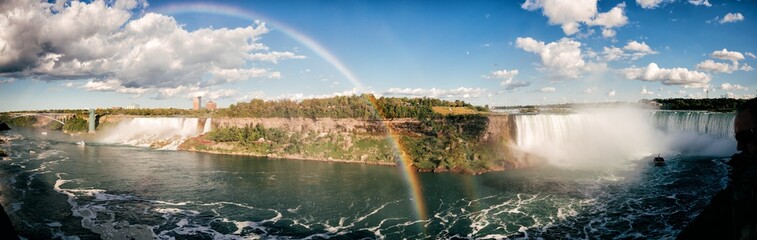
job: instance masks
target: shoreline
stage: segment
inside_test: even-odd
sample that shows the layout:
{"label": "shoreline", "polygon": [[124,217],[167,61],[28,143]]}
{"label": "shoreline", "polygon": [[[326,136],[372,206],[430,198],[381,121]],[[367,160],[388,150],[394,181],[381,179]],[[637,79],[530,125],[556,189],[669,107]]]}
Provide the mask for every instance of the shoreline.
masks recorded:
{"label": "shoreline", "polygon": [[[360,164],[391,167],[398,167],[397,163],[373,162],[367,162],[338,159],[332,159],[312,158],[297,156],[274,156],[260,155],[237,152],[222,152],[210,150],[184,149],[178,149],[175,151],[182,151],[199,153],[223,155],[256,157],[277,160],[299,160],[304,161],[327,162],[346,164]],[[472,171],[464,169],[422,169],[412,166],[411,168],[414,172],[423,173],[451,173],[462,174],[479,175],[492,172],[502,172],[508,169],[500,166],[493,168],[476,171]]]}
{"label": "shoreline", "polygon": [[209,150],[185,149],[177,149],[177,151],[181,151],[202,153],[223,155],[240,156],[244,156],[265,158],[279,160],[299,160],[310,161],[327,162],[331,162],[353,164],[362,164],[384,166],[397,166],[397,163],[373,162],[369,162],[349,160],[337,159],[307,158],[309,157],[295,156],[279,156],[259,155],[250,153],[232,152],[224,152]]}

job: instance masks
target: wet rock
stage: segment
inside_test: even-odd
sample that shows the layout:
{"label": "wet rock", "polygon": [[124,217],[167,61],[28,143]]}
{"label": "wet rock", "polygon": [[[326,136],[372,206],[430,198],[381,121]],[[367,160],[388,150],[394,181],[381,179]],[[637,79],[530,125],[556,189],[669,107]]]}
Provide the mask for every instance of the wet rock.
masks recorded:
{"label": "wet rock", "polygon": [[8,123],[3,122],[1,123],[0,124],[0,131],[4,131],[11,130],[11,128],[6,124]]}

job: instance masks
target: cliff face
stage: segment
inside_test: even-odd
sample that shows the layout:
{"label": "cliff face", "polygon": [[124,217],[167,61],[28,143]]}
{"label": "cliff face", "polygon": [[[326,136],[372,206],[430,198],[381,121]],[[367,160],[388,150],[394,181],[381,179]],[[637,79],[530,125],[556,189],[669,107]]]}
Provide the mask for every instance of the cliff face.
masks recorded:
{"label": "cliff face", "polygon": [[[504,115],[491,115],[482,117],[465,117],[454,120],[440,120],[436,123],[422,122],[415,119],[395,119],[388,121],[365,120],[361,119],[307,118],[210,118],[211,129],[219,129],[221,135],[203,135],[189,139],[179,146],[180,150],[198,151],[216,153],[303,159],[378,164],[395,164],[397,149],[392,146],[392,142],[398,142],[419,169],[430,171],[457,171],[478,173],[487,171],[517,168],[525,166],[514,159],[511,147],[512,140],[510,116]],[[137,117],[113,115],[100,118],[102,122],[111,124]],[[254,139],[238,139],[234,136],[255,136]],[[198,127],[205,125],[206,118],[199,118]],[[254,131],[238,134],[228,131]],[[388,129],[392,130],[393,136],[389,135]]]}
{"label": "cliff face", "polygon": [[512,140],[511,128],[510,124],[511,122],[508,115],[492,115],[488,117],[489,121],[486,129],[482,138],[483,141],[502,142],[504,143],[513,141]]}

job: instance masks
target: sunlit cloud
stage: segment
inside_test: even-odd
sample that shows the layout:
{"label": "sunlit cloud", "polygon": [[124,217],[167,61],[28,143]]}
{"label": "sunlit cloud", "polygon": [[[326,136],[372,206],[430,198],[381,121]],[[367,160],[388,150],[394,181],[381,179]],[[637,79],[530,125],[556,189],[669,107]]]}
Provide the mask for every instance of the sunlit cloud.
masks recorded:
{"label": "sunlit cloud", "polygon": [[483,77],[489,79],[502,79],[500,85],[505,87],[506,90],[513,90],[515,89],[529,86],[532,83],[524,81],[516,81],[512,79],[519,74],[517,69],[512,70],[501,70],[492,72],[488,75],[484,75]]}
{"label": "sunlit cloud", "polygon": [[745,58],[743,54],[739,52],[735,51],[728,51],[728,50],[724,48],[724,49],[717,51],[712,52],[710,55],[712,58],[723,59],[721,60],[740,61],[745,59]]}
{"label": "sunlit cloud", "polygon": [[627,60],[637,60],[642,57],[649,55],[658,54],[659,52],[655,51],[644,42],[640,43],[636,41],[629,41],[625,46],[621,48],[615,47],[603,47],[602,59],[606,61]]}
{"label": "sunlit cloud", "polygon": [[727,13],[719,22],[720,24],[736,22],[745,20],[744,19],[744,16],[740,13],[736,12],[738,13]]}
{"label": "sunlit cloud", "polygon": [[520,37],[516,39],[516,47],[535,54],[539,55],[541,60],[541,70],[545,70],[557,77],[564,78],[579,78],[583,73],[603,70],[607,67],[603,64],[599,64],[585,61],[582,56],[580,47],[582,43],[567,38],[563,38],[557,42],[545,43],[529,37],[524,38]]}
{"label": "sunlit cloud", "polygon": [[664,0],[636,0],[636,3],[640,6],[645,9],[653,9],[659,7],[663,2],[667,2]]}
{"label": "sunlit cloud", "polygon": [[724,83],[719,86],[719,89],[728,91],[739,90],[748,90],[748,88],[737,84]]}
{"label": "sunlit cloud", "polygon": [[[113,92],[127,94],[135,94],[140,95],[149,91],[149,89],[143,88],[132,88],[124,87],[120,81],[113,79],[112,79],[102,81],[98,80],[90,80],[85,84],[80,87],[88,91]],[[72,87],[73,83],[70,82],[66,84],[66,87]]]}
{"label": "sunlit cloud", "polygon": [[602,34],[606,37],[614,37],[615,35],[613,28],[624,26],[628,23],[628,19],[624,12],[625,3],[620,3],[607,12],[603,13],[599,13],[597,7],[597,0],[579,0],[573,1],[551,0],[527,0],[520,6],[524,9],[531,11],[542,9],[542,14],[548,18],[549,24],[556,25],[560,25],[564,33],[570,36],[580,31],[581,23],[590,26],[599,26],[608,31]]}
{"label": "sunlit cloud", "polygon": [[686,68],[673,68],[669,69],[663,68],[659,68],[656,63],[650,63],[647,67],[631,68],[626,68],[621,70],[625,78],[631,80],[638,80],[645,81],[660,82],[666,85],[678,85],[686,87],[699,88],[705,88],[712,78],[708,74],[701,72],[690,70]]}
{"label": "sunlit cloud", "polygon": [[205,87],[256,78],[280,78],[282,73],[260,68],[250,68],[250,61],[277,63],[287,59],[302,59],[306,57],[289,52],[272,51],[258,40],[270,30],[261,21],[247,27],[231,28],[202,28],[191,31],[187,30],[172,17],[154,13],[132,14],[148,4],[144,1],[112,1],[96,0],[89,3],[77,1],[60,1],[53,3],[34,1],[13,1],[3,4],[4,11],[0,11],[0,76],[10,76],[28,79],[55,80],[78,79],[93,79],[82,87],[89,91],[111,91],[121,93],[142,94],[150,90],[158,90],[159,98],[171,95],[172,91],[166,89],[190,88],[194,86]]}
{"label": "sunlit cloud", "polygon": [[731,73],[738,70],[745,71],[751,71],[752,67],[745,63],[742,64],[738,62],[745,59],[744,54],[734,51],[728,51],[727,49],[723,49],[719,51],[715,51],[710,54],[710,57],[717,59],[724,60],[729,60],[732,62],[730,64],[726,63],[718,62],[708,59],[696,65],[697,69],[710,72],[727,73]]}
{"label": "sunlit cloud", "polygon": [[700,5],[709,7],[712,6],[709,2],[709,0],[688,0],[688,1],[690,4],[700,6]]}

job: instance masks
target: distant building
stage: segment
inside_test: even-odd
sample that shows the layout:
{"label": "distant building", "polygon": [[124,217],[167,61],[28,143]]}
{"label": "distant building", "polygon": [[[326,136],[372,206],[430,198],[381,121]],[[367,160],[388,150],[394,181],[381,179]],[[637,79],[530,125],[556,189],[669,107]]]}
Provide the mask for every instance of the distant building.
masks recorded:
{"label": "distant building", "polygon": [[206,109],[208,110],[215,111],[217,108],[217,106],[215,102],[211,100],[206,103]]}
{"label": "distant building", "polygon": [[132,103],[132,104],[129,105],[124,108],[126,109],[139,109],[140,107],[140,105]]}
{"label": "distant building", "polygon": [[202,103],[201,96],[198,96],[193,99],[193,110],[200,110],[202,107]]}

